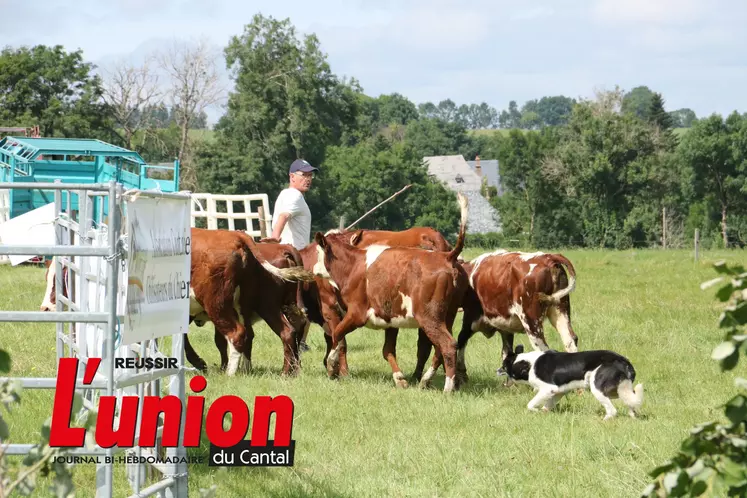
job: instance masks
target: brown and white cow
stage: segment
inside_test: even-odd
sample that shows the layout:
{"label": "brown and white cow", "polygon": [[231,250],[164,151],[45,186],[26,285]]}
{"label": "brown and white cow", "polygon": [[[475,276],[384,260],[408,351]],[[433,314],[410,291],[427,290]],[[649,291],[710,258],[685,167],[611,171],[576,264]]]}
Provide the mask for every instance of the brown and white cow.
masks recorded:
{"label": "brown and white cow", "polygon": [[[457,260],[464,246],[468,208],[466,196],[457,193],[462,212],[459,235],[454,249],[448,252],[381,245],[372,245],[364,249],[353,246],[338,237],[316,234],[318,260],[314,269],[315,274],[326,279],[337,289],[346,309],[344,317],[332,331],[332,349],[327,359],[327,372],[332,379],[340,374],[340,348],[347,333],[364,326],[379,329],[419,328],[436,348],[436,358],[444,363],[446,374],[444,392],[453,391],[456,369],[456,342],[452,336],[451,329],[459,307],[469,286],[468,276]],[[395,383],[405,379],[394,358],[389,356]]]}
{"label": "brown and white cow", "polygon": [[501,333],[503,345],[502,360],[513,351],[513,338],[515,333],[526,333],[534,349],[542,351],[549,349],[543,331],[543,324],[546,317],[560,334],[566,351],[576,353],[578,340],[571,325],[571,311],[569,294],[575,289],[576,274],[572,263],[560,254],[512,252],[501,249],[490,253],[485,253],[462,265],[468,273],[472,292],[467,293],[463,306],[464,310],[462,329],[459,335],[457,345],[459,376],[459,382],[466,381],[466,368],[464,358],[466,345],[474,333],[481,332],[487,337],[492,337],[496,331]]}
{"label": "brown and white cow", "polygon": [[[253,335],[251,324],[262,318],[281,339],[284,345],[284,374],[295,373],[299,365],[297,339],[299,331],[306,327],[305,318],[297,307],[297,291],[294,283],[313,280],[313,274],[298,267],[281,269],[273,266],[257,251],[252,250],[256,245],[248,235],[235,231],[192,228],[192,256],[190,286],[190,322],[213,322],[217,333],[230,350],[225,367],[228,375],[234,375],[239,368],[247,370],[251,369],[251,339]],[[207,365],[192,348],[188,334],[185,334],[185,355],[190,364],[203,371],[207,371]],[[48,311],[53,310],[56,296],[54,287],[49,285],[41,309]],[[45,277],[48,283],[54,281],[55,265],[49,265]],[[63,287],[63,295],[67,296],[67,287]]]}
{"label": "brown and white cow", "polygon": [[[356,247],[364,249],[372,245],[379,245],[409,247],[440,251],[451,251],[451,246],[441,233],[431,227],[414,227],[401,231],[368,230],[364,229],[349,231],[331,230],[325,233],[325,237],[347,242]],[[304,284],[304,302],[307,307],[309,322],[316,323],[323,328],[326,345],[326,351],[322,363],[326,368],[328,356],[332,348],[331,332],[342,319],[345,313],[345,304],[338,290],[330,280],[317,276],[314,283]],[[391,364],[396,363],[396,347],[398,328],[386,328],[385,339],[382,355]],[[318,260],[317,243],[313,242],[300,251],[305,269],[312,271]],[[419,328],[418,347],[418,358],[424,357],[417,365],[424,365],[430,353],[431,344],[423,331]],[[348,376],[348,366],[346,356],[346,342],[343,337],[341,345],[337,348],[339,352],[340,376]],[[407,383],[403,378],[394,380],[397,386],[407,387]],[[422,373],[422,367],[414,373],[415,380],[420,380]]]}
{"label": "brown and white cow", "polygon": [[[190,287],[190,318],[208,319],[213,322],[216,330],[226,339],[229,350],[226,369],[228,375],[234,375],[240,368],[247,371],[251,369],[251,353],[254,334],[252,324],[261,319],[281,338],[284,346],[284,358],[283,375],[295,374],[300,366],[298,351],[298,337],[305,327],[306,318],[297,306],[297,289],[294,283],[313,280],[312,274],[298,267],[280,269],[272,265],[256,249],[257,245],[247,233],[227,230],[211,230],[192,228],[192,267]],[[185,352],[189,361],[194,365],[204,363],[190,346]]]}
{"label": "brown and white cow", "polygon": [[[284,269],[296,267],[303,268],[303,264],[300,253],[291,244],[265,243],[258,243],[253,246],[254,252],[257,253],[275,268]],[[221,369],[226,370],[228,361],[228,343],[225,337],[216,330],[214,338],[215,345],[218,349],[221,356]],[[305,307],[301,290],[302,282],[289,281],[284,284],[288,287],[285,292],[295,292],[296,296],[296,305],[298,309],[305,314]],[[304,319],[300,314],[293,312],[286,317],[292,322],[294,330],[308,330],[309,323],[308,319]],[[204,326],[204,321],[193,320],[199,326]],[[252,340],[251,335],[248,340]]]}

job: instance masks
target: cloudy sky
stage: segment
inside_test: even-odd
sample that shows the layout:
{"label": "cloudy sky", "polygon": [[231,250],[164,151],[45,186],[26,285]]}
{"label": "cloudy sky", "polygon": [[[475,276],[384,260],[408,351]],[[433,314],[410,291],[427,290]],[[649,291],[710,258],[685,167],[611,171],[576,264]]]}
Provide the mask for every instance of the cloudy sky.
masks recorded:
{"label": "cloudy sky", "polygon": [[[528,99],[561,94],[573,97],[592,97],[595,89],[644,85],[663,93],[668,110],[689,107],[699,116],[714,113],[747,112],[747,0],[527,0],[520,2],[473,0],[252,0],[248,2],[221,0],[40,0],[23,2],[0,0],[2,11],[20,22],[10,22],[6,15],[0,27],[0,45],[62,44],[70,50],[81,48],[87,59],[103,66],[120,57],[135,60],[175,38],[207,37],[220,50],[233,35],[238,35],[256,12],[280,19],[289,18],[299,33],[316,33],[336,75],[355,76],[369,95],[398,92],[418,103],[452,98],[457,104],[487,102],[500,111],[513,99],[521,105]],[[211,121],[223,111],[211,110]]]}

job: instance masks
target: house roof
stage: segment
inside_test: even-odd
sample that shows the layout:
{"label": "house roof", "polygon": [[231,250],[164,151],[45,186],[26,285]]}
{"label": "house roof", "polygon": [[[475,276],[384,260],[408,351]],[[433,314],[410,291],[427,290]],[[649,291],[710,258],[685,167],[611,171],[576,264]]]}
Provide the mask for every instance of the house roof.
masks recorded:
{"label": "house roof", "polygon": [[[495,187],[500,191],[501,187],[499,169],[499,164],[498,160],[487,160],[481,159],[480,162],[481,171],[483,176],[487,177],[487,181],[488,185]],[[470,168],[474,171],[476,165],[476,161],[466,161]]]}
{"label": "house roof", "polygon": [[462,155],[450,155],[448,156],[430,156],[424,157],[424,161],[427,165],[429,174],[435,176],[441,181],[447,184],[450,189],[457,191],[479,191],[481,187],[481,178],[472,170],[464,159]]}

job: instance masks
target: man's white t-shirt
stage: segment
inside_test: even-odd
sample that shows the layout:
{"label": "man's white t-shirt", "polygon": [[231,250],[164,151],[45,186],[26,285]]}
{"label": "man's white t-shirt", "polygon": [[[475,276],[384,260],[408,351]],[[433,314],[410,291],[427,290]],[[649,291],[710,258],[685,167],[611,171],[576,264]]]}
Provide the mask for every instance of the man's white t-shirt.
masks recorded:
{"label": "man's white t-shirt", "polygon": [[278,196],[276,200],[272,224],[274,229],[280,214],[287,213],[290,215],[281,233],[280,243],[293,245],[296,249],[301,250],[309,243],[311,228],[311,213],[302,193],[298,190],[293,188],[285,188]]}

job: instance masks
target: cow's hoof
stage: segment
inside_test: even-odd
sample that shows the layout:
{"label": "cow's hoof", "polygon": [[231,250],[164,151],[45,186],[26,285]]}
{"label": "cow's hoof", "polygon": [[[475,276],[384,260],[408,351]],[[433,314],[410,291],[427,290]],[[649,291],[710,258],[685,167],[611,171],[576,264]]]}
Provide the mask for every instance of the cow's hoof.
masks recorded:
{"label": "cow's hoof", "polygon": [[421,380],[418,384],[418,387],[421,389],[428,389],[431,387],[431,383],[430,380],[422,379]]}
{"label": "cow's hoof", "polygon": [[405,378],[404,374],[401,373],[403,372],[397,372],[393,374],[393,377],[396,387],[401,388],[406,388],[408,387],[408,383]]}

